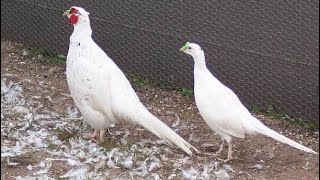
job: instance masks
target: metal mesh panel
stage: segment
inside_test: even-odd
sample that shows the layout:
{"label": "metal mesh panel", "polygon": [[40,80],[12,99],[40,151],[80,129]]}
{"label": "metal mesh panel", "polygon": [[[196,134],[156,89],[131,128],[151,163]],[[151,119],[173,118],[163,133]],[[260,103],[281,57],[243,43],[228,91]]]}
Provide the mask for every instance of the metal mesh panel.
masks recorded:
{"label": "metal mesh panel", "polygon": [[91,0],[81,1],[35,0],[2,0],[1,5],[1,36],[6,39],[22,42],[30,46],[45,48],[51,51],[67,54],[69,38],[73,29],[61,14],[72,5],[77,5],[85,8],[90,14],[93,31],[93,38],[125,72],[133,72],[157,82],[167,83],[176,87],[193,87],[193,62],[191,58],[179,52],[180,47],[187,41],[195,42],[201,45],[205,51],[209,68],[213,74],[236,93],[248,108],[253,105],[264,108],[272,104],[278,111],[308,119],[319,121],[319,1],[315,0],[297,1],[282,0],[222,1],[194,1],[144,0],[106,1]]}

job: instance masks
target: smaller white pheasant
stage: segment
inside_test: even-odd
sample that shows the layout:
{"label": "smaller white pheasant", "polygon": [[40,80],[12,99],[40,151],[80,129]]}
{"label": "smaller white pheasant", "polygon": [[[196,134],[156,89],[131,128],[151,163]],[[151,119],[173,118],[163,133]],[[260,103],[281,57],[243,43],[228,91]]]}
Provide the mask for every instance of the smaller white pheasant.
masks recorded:
{"label": "smaller white pheasant", "polygon": [[205,57],[204,52],[200,46],[196,44],[187,42],[180,50],[187,54],[192,56],[194,60],[194,92],[196,104],[202,117],[211,129],[221,136],[222,140],[222,144],[216,154],[217,155],[222,152],[225,141],[228,143],[228,158],[223,161],[228,161],[232,159],[232,137],[244,138],[246,133],[249,134],[262,134],[301,150],[311,153],[318,154],[318,153],[274,131],[267,127],[251,114],[240,101],[234,92],[224,85],[210,73],[206,66]]}
{"label": "smaller white pheasant", "polygon": [[74,30],[70,38],[69,51],[68,50],[66,70],[67,80],[70,92],[73,99],[83,116],[85,121],[91,125],[95,130],[93,137],[97,135],[97,131],[100,130],[100,139],[102,142],[104,133],[103,129],[108,128],[111,124],[115,124],[121,121],[131,122],[142,126],[147,129],[160,138],[162,138],[178,146],[188,154],[192,155],[191,149],[200,152],[187,142],[156,117],[150,113],[144,105],[140,101],[128,80],[123,73],[113,61],[107,55],[93,40],[91,36],[92,34],[88,12],[80,7],[73,6],[63,14],[68,17],[69,22],[74,26]]}

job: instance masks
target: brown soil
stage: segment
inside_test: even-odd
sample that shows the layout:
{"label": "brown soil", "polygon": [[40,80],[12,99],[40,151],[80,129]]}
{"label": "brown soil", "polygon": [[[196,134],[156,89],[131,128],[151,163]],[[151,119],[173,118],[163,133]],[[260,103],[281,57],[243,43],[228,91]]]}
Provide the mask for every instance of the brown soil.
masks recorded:
{"label": "brown soil", "polygon": [[[229,173],[231,179],[319,179],[319,156],[302,152],[284,144],[279,143],[272,139],[262,136],[256,136],[243,139],[234,139],[234,155],[236,159],[228,164],[231,166],[234,171]],[[68,97],[69,93],[66,81],[64,65],[50,64],[45,64],[40,61],[41,57],[36,57],[26,50],[24,46],[11,42],[5,42],[1,41],[1,78],[7,73],[14,74],[14,77],[6,77],[15,82],[20,82],[23,78],[32,80],[28,82],[23,81],[19,84],[24,88],[24,94],[27,99],[35,95],[41,96],[36,100],[43,104],[39,111],[49,110],[62,115],[66,115],[66,109],[73,104],[72,98]],[[175,112],[180,119],[180,124],[178,132],[181,136],[187,140],[193,135],[191,143],[203,152],[212,153],[218,149],[220,141],[219,137],[213,133],[200,117],[194,102],[193,98],[183,96],[177,91],[165,90],[147,85],[138,89],[138,95],[146,106],[157,116],[167,124],[175,123],[176,119]],[[259,118],[268,126],[292,139],[305,145],[317,151],[319,150],[319,132],[306,129],[299,126],[260,115]],[[40,152],[35,155],[25,154],[12,160],[21,164],[15,166],[9,166],[5,158],[1,159],[1,179],[11,179],[16,176],[26,176],[29,172],[26,167],[28,165],[37,164],[47,157],[47,153]],[[128,124],[116,125],[116,129],[126,127],[132,132],[131,137],[133,141],[142,139],[150,139],[159,140],[148,131],[135,131],[135,128]],[[64,174],[68,171],[68,167],[64,162],[54,161],[54,165],[50,168],[49,173],[53,178]],[[192,158],[192,164],[203,164],[217,159],[211,156],[200,154]],[[169,175],[171,174],[171,163],[164,163],[158,172]],[[172,151],[171,158],[173,159],[183,153],[180,150],[171,146]],[[42,85],[45,90],[39,91],[37,87],[41,81],[46,82]],[[262,164],[262,170],[252,167],[257,164]],[[214,145],[210,147],[202,147],[205,142]],[[1,135],[1,140],[6,140],[11,138]],[[221,158],[226,158],[226,150],[221,156]],[[120,172],[125,173],[124,168]],[[183,176],[178,176],[179,180]]]}

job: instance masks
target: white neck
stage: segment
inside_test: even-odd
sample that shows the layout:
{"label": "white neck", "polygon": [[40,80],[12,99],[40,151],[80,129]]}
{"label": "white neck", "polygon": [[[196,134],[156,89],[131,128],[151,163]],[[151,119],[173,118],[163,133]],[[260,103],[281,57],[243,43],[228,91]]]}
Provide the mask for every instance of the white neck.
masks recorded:
{"label": "white neck", "polygon": [[90,22],[81,22],[81,23],[74,25],[74,30],[70,38],[71,41],[78,41],[82,39],[87,39],[87,38],[91,39],[92,31],[91,27],[90,26]]}
{"label": "white neck", "polygon": [[206,69],[206,65],[204,52],[201,52],[193,56],[194,61],[195,65],[195,69],[200,69],[198,70],[202,69]]}
{"label": "white neck", "polygon": [[202,53],[198,53],[198,54],[193,56],[195,64],[194,69],[194,79],[196,83],[195,84],[196,86],[200,82],[204,84],[207,84],[208,82],[212,83],[221,84],[221,82],[215,77],[212,74],[206,66],[205,56],[203,52]]}

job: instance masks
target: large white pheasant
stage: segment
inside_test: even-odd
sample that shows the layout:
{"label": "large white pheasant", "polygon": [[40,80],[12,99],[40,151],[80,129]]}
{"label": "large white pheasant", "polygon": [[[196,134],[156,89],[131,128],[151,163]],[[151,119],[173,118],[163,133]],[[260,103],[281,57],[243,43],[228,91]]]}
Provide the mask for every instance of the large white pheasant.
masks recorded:
{"label": "large white pheasant", "polygon": [[100,129],[100,140],[103,140],[104,129],[122,120],[140,125],[147,129],[157,136],[166,140],[170,143],[173,143],[179,147],[188,154],[192,156],[192,150],[199,151],[186,141],[156,117],[149,112],[146,107],[142,104],[131,85],[123,73],[113,61],[107,55],[93,40],[91,36],[92,32],[89,19],[89,13],[81,7],[73,6],[63,14],[68,17],[69,22],[74,26],[74,30],[70,38],[69,51],[68,50],[66,70],[67,80],[70,92],[73,99],[83,116],[85,121],[91,125],[96,130],[91,137],[96,137]]}
{"label": "large white pheasant", "polygon": [[318,153],[286,137],[267,127],[251,114],[241,102],[233,91],[224,85],[210,73],[206,66],[205,57],[204,52],[200,46],[196,44],[187,42],[180,50],[187,54],[192,56],[194,60],[194,92],[196,104],[202,117],[211,129],[221,136],[222,140],[222,144],[217,152],[217,155],[222,152],[225,141],[228,143],[228,158],[223,161],[228,161],[232,159],[232,137],[244,138],[246,134],[262,134],[301,150],[311,153],[319,154]]}

